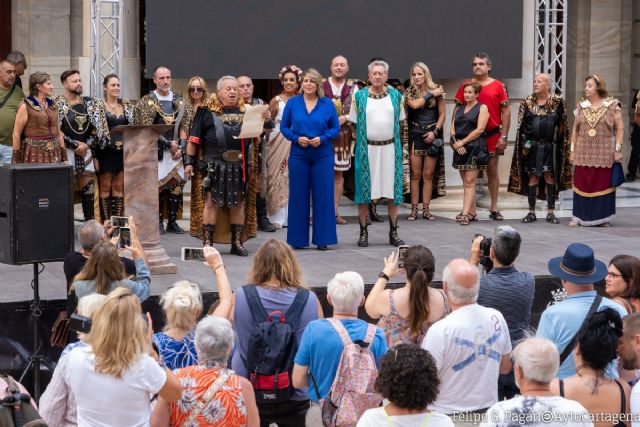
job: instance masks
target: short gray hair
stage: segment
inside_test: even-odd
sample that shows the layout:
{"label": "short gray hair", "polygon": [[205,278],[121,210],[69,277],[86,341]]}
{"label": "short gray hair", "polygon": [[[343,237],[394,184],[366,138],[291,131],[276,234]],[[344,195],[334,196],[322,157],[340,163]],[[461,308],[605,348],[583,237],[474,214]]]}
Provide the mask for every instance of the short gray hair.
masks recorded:
{"label": "short gray hair", "polygon": [[530,381],[546,384],[551,382],[554,378],[559,368],[559,355],[557,347],[552,341],[542,338],[532,337],[524,340],[517,345],[512,354],[514,365],[518,366],[522,369],[524,378]]}
{"label": "short gray hair", "polygon": [[359,273],[350,271],[336,274],[327,284],[327,293],[331,298],[331,302],[335,311],[346,313],[356,313],[364,295],[364,282],[362,277]]}
{"label": "short gray hair", "polygon": [[372,68],[376,66],[382,66],[385,70],[385,72],[388,76],[389,72],[389,65],[386,61],[380,60],[375,60],[377,61],[372,61],[368,66],[368,72],[371,72]]}
{"label": "short gray hair", "polygon": [[[466,287],[460,284],[455,278],[455,271],[448,265],[444,267],[442,279],[447,285],[447,295],[452,302],[456,304],[472,304],[477,301],[479,290],[479,276],[475,267],[475,279],[473,287]],[[468,263],[471,267],[472,264]]]}
{"label": "short gray hair", "polygon": [[237,81],[236,77],[231,75],[225,75],[218,79],[216,86],[216,90],[219,91],[220,91],[223,85],[223,82],[227,80],[232,80]]}
{"label": "short gray hair", "polygon": [[6,60],[14,64],[14,65],[20,63],[26,63],[26,59],[23,53],[18,51],[12,51],[7,55]]}
{"label": "short gray hair", "polygon": [[521,237],[516,229],[508,225],[496,227],[492,241],[492,245],[496,259],[503,265],[506,266],[512,265],[519,254],[521,242]]}
{"label": "short gray hair", "polygon": [[97,293],[93,293],[83,297],[78,300],[77,309],[78,314],[87,317],[91,318],[95,310],[103,303],[106,298],[106,295]]}
{"label": "short gray hair", "polygon": [[226,366],[228,357],[234,343],[234,332],[231,323],[225,318],[214,316],[206,316],[197,324],[195,335],[195,344],[198,355],[199,364],[214,364],[220,366]]}
{"label": "short gray hair", "polygon": [[96,220],[91,220],[84,223],[80,228],[78,234],[78,238],[82,248],[87,251],[91,251],[94,247],[104,239],[105,234],[103,226]]}

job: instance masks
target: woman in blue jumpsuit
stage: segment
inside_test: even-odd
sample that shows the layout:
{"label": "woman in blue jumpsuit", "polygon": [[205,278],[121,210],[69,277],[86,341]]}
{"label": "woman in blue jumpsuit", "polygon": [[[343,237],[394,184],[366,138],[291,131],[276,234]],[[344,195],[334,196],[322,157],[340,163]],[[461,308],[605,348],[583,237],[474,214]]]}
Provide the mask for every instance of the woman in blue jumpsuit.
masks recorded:
{"label": "woman in blue jumpsuit", "polygon": [[319,250],[326,251],[328,245],[337,244],[337,237],[333,196],[334,185],[333,180],[334,158],[332,140],[337,137],[340,127],[335,107],[332,101],[324,96],[322,85],[322,76],[314,69],[309,69],[302,75],[301,94],[290,99],[286,104],[280,126],[281,131],[292,144],[289,159],[289,219],[287,235],[287,243],[295,248],[302,248],[309,245],[310,196],[312,196],[313,218],[312,244],[316,244]]}

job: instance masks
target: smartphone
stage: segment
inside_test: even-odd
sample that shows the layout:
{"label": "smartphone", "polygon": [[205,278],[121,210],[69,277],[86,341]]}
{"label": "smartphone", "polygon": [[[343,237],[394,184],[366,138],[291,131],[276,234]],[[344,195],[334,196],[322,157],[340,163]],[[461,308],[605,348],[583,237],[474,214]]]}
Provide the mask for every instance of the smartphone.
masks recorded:
{"label": "smartphone", "polygon": [[111,216],[110,222],[113,227],[128,227],[128,217],[116,216]]}
{"label": "smartphone", "polygon": [[204,254],[203,248],[182,247],[182,261],[206,261]]}
{"label": "smartphone", "polygon": [[89,333],[91,328],[92,319],[75,313],[70,316],[69,327],[70,330],[83,333]]}
{"label": "smartphone", "polygon": [[404,268],[404,264],[406,252],[410,247],[409,245],[400,245],[398,248],[398,268]]}
{"label": "smartphone", "polygon": [[119,244],[119,248],[124,248],[132,245],[131,235],[131,231],[130,228],[126,227],[120,227]]}

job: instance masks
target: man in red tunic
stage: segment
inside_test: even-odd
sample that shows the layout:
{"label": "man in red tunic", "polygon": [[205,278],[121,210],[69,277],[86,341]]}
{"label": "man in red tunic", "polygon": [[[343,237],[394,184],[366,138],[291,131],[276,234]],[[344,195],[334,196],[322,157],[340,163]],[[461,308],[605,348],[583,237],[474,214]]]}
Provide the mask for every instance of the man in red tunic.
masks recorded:
{"label": "man in red tunic", "polygon": [[[473,76],[472,80],[480,84],[482,88],[478,97],[478,102],[486,105],[489,112],[489,119],[485,131],[487,146],[490,157],[487,172],[488,187],[491,199],[490,217],[494,220],[502,221],[503,217],[497,206],[499,188],[498,163],[498,155],[502,155],[507,145],[507,138],[510,125],[510,118],[511,110],[506,87],[502,82],[489,76],[492,66],[491,58],[484,51],[475,55],[472,62]],[[457,104],[464,105],[463,90],[463,83],[458,90],[455,99]]]}

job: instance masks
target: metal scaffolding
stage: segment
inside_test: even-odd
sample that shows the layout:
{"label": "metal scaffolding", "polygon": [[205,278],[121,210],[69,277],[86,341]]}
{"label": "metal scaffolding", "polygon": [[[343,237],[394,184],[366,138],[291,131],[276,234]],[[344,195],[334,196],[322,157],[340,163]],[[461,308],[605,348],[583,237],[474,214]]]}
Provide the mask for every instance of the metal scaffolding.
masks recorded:
{"label": "metal scaffolding", "polygon": [[[102,82],[105,76],[112,73],[122,75],[123,67],[123,51],[122,47],[124,20],[124,0],[91,0],[91,37],[90,41],[91,55],[91,77],[90,91],[92,96],[102,97]],[[123,78],[120,85],[124,85]]]}
{"label": "metal scaffolding", "polygon": [[566,52],[567,32],[568,0],[536,0],[535,21],[535,67],[537,72],[543,72],[549,74],[555,84],[555,91],[564,96],[566,88]]}

